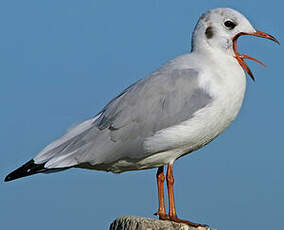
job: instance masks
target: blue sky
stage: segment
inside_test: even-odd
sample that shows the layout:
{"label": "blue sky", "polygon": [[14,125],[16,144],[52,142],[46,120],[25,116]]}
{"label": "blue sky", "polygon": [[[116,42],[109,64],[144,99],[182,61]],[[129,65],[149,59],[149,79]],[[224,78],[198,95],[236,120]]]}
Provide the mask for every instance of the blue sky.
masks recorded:
{"label": "blue sky", "polygon": [[[274,35],[281,42],[283,35],[283,4],[279,1],[245,1],[213,0],[193,1],[147,0],[141,1],[133,0],[79,1],[69,0],[55,1],[16,0],[0,2],[0,101],[1,109],[0,130],[1,148],[0,177],[2,181],[8,173],[32,158],[47,144],[64,133],[68,128],[94,115],[111,99],[130,84],[152,72],[165,62],[190,50],[191,33],[201,13],[215,7],[232,7],[246,15],[257,29]],[[249,79],[245,101],[238,118],[221,136],[204,148],[175,162],[174,169],[177,213],[180,217],[207,224],[218,229],[277,229],[284,219],[283,147],[283,119],[284,115],[283,96],[283,47],[263,39],[244,37],[239,40],[240,52],[258,58],[268,65],[267,69],[248,61],[256,77],[255,83]],[[157,210],[157,195],[155,177],[156,170],[130,172],[118,175],[103,172],[72,169],[58,174],[40,174],[7,183],[0,182],[0,225],[1,229],[57,229],[107,229],[112,220],[121,215],[133,215],[151,217]]]}

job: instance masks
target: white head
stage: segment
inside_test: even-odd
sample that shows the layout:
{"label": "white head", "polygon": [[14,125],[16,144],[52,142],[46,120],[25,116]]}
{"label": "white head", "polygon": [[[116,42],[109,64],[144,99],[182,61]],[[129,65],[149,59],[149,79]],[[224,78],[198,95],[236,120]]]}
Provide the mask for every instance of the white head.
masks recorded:
{"label": "white head", "polygon": [[209,11],[203,14],[200,18],[196,26],[193,34],[192,43],[192,51],[196,52],[213,52],[217,50],[232,56],[236,57],[239,63],[249,74],[253,78],[252,74],[250,70],[246,64],[243,59],[248,58],[258,62],[262,64],[262,63],[255,59],[245,55],[239,55],[237,49],[237,45],[236,41],[239,36],[244,35],[251,35],[266,38],[274,41],[278,43],[276,39],[270,35],[256,30],[251,24],[246,17],[237,11],[229,8],[218,8]]}
{"label": "white head", "polygon": [[200,18],[195,28],[193,36],[192,47],[193,50],[207,49],[209,48],[220,49],[226,52],[233,52],[232,45],[232,38],[240,32],[245,32],[252,33],[257,32],[250,23],[245,16],[234,10],[229,8],[218,8],[209,11],[203,14]]}

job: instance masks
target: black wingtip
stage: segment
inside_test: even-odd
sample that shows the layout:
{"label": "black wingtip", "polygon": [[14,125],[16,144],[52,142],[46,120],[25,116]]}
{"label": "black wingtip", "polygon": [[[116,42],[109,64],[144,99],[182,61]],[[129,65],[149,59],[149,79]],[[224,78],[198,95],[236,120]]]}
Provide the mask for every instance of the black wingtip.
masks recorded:
{"label": "black wingtip", "polygon": [[14,180],[19,178],[29,176],[38,173],[46,171],[45,167],[44,169],[44,164],[36,164],[35,165],[34,160],[31,160],[19,168],[12,172],[8,175],[6,177],[4,180],[4,182],[6,182]]}
{"label": "black wingtip", "polygon": [[5,177],[4,182],[7,182],[12,180],[11,176],[9,175]]}

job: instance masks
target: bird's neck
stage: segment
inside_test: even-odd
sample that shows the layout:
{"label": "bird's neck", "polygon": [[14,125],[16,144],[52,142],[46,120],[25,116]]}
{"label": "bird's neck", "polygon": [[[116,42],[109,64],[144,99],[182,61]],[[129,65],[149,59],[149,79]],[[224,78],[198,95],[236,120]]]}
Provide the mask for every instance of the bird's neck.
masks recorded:
{"label": "bird's neck", "polygon": [[232,39],[223,36],[215,37],[209,39],[204,35],[206,34],[202,33],[194,31],[192,39],[192,52],[197,52],[202,53],[206,55],[213,55],[211,54],[217,53],[222,56],[224,55],[235,56],[233,49],[233,44]]}

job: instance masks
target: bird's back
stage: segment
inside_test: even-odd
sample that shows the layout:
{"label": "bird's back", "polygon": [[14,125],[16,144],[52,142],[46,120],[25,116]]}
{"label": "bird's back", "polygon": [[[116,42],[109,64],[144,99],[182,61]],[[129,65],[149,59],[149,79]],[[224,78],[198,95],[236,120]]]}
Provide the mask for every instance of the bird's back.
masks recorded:
{"label": "bird's back", "polygon": [[172,127],[193,117],[195,113],[212,102],[212,98],[207,91],[199,86],[199,71],[193,68],[186,68],[181,65],[176,65],[178,59],[167,64],[157,71],[132,85],[115,98],[93,119],[84,122],[71,130],[63,137],[48,146],[34,159],[36,163],[45,163],[45,168],[56,168],[77,166],[81,167],[96,168],[111,170],[111,165],[115,162],[127,159],[128,161],[135,162],[164,150],[147,148],[144,141],[148,140],[158,132],[167,128]]}

